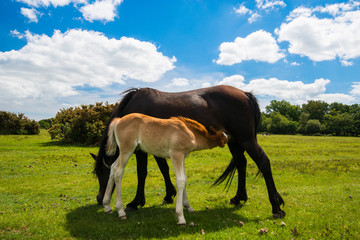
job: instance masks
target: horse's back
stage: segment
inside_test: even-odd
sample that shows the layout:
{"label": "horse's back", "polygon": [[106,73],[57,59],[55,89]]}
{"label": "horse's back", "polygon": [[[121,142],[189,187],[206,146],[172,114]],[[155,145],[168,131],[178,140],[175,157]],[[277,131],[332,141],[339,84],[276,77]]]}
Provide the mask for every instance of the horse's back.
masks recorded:
{"label": "horse's back", "polygon": [[136,112],[159,118],[168,118],[176,116],[183,116],[198,121],[207,128],[213,126],[217,129],[224,129],[233,137],[245,139],[254,138],[256,135],[256,109],[253,105],[258,103],[250,100],[251,93],[247,93],[235,87],[224,85],[220,85],[211,87],[183,92],[178,92],[172,93],[159,91],[155,89],[147,88],[141,88],[132,98],[122,112],[124,115]]}

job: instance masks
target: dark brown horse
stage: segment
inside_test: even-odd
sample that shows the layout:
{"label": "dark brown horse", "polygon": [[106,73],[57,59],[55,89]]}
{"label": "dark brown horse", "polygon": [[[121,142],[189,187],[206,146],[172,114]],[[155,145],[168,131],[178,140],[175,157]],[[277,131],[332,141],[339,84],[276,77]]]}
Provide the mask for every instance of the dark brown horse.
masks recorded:
{"label": "dark brown horse", "polygon": [[[169,118],[175,116],[181,116],[193,119],[204,125],[208,129],[211,125],[218,129],[225,129],[229,136],[228,146],[233,157],[230,163],[222,175],[216,180],[215,184],[219,184],[224,181],[228,176],[231,181],[236,169],[238,170],[238,188],[235,197],[231,199],[231,203],[237,205],[242,201],[246,202],[248,198],[246,190],[246,169],[247,161],[244,154],[245,150],[255,162],[264,177],[274,217],[283,217],[286,213],[279,207],[285,203],[276,189],[271,170],[269,159],[257,142],[256,135],[260,117],[260,110],[256,99],[251,93],[242,91],[234,87],[221,85],[208,88],[176,93],[168,93],[149,88],[133,89],[126,91],[124,97],[115,109],[110,119],[124,116],[130,113],[142,113],[151,116],[161,118]],[[102,139],[99,151],[98,156],[93,155],[96,159],[95,167],[94,171],[98,178],[100,187],[97,199],[100,205],[103,199],[110,172],[108,166],[114,162],[119,155],[118,151],[113,157],[106,156],[105,149],[108,129],[106,129]],[[138,150],[136,153],[138,180],[138,187],[135,199],[127,205],[128,209],[136,209],[139,205],[143,206],[145,202],[144,190],[145,180],[147,173],[147,154]],[[172,198],[177,193],[170,179],[168,164],[164,158],[155,157],[156,160],[165,180],[167,194],[164,200],[167,202],[173,202]]]}

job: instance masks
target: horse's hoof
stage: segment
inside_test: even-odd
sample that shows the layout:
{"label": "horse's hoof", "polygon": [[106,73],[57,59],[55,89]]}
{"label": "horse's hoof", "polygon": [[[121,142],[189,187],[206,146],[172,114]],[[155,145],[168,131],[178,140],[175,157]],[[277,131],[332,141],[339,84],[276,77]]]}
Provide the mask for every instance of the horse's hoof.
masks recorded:
{"label": "horse's hoof", "polygon": [[108,210],[104,212],[106,213],[104,214],[112,214],[112,210]]}
{"label": "horse's hoof", "polygon": [[131,212],[136,211],[139,209],[136,207],[134,208],[130,206],[128,206],[125,208],[125,212]]}
{"label": "horse's hoof", "polygon": [[283,210],[279,210],[277,213],[273,213],[273,218],[277,219],[282,218],[286,216],[286,214]]}
{"label": "horse's hoof", "polygon": [[180,226],[185,226],[186,225],[186,221],[182,222],[178,222],[177,225]]}
{"label": "horse's hoof", "polygon": [[236,206],[240,204],[240,200],[235,200],[237,199],[233,198],[230,200],[230,203],[231,205],[235,205]]}
{"label": "horse's hoof", "polygon": [[126,220],[127,218],[125,214],[124,216],[120,216],[118,217],[122,220]]}
{"label": "horse's hoof", "polygon": [[164,204],[172,204],[174,201],[172,197],[165,197],[163,203]]}

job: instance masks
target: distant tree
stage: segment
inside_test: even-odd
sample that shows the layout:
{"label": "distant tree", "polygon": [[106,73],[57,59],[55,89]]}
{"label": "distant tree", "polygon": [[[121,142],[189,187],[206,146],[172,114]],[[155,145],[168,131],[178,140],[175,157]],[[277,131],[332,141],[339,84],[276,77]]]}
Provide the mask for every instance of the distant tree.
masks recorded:
{"label": "distant tree", "polygon": [[354,104],[350,106],[350,114],[352,115],[353,119],[352,130],[352,134],[356,136],[360,135],[360,105],[358,104]]}
{"label": "distant tree", "polygon": [[267,128],[268,132],[276,134],[295,134],[296,132],[297,126],[297,122],[289,120],[278,112],[274,112],[269,115],[270,121],[268,121]]}
{"label": "distant tree", "polygon": [[261,113],[261,120],[260,122],[258,131],[261,132],[268,132],[267,126],[270,124],[271,124],[271,120],[269,116],[269,114],[263,113]]}
{"label": "distant tree", "polygon": [[353,125],[354,121],[352,116],[348,113],[342,113],[338,114],[329,114],[325,115],[325,120],[324,120],[326,127],[326,131],[331,134],[340,135],[347,135],[352,134],[353,130]]}
{"label": "distant tree", "polygon": [[319,120],[317,119],[311,119],[309,120],[308,120],[305,126],[305,133],[311,135],[312,135],[316,134],[321,133],[325,130],[325,126],[321,124]]}
{"label": "distant tree", "polygon": [[40,131],[40,127],[38,123],[34,120],[31,120],[28,118],[22,113],[17,114],[4,111],[0,111],[0,134],[14,134],[21,135],[19,134],[30,135],[34,135],[39,133]]}
{"label": "distant tree", "polygon": [[52,119],[42,119],[44,120],[40,120],[38,123],[40,124],[40,128],[44,129],[48,129],[51,128],[52,124]]}
{"label": "distant tree", "polygon": [[343,113],[348,113],[350,112],[350,108],[352,108],[348,105],[347,105],[340,103],[334,102],[329,105],[329,114],[333,115]]}
{"label": "distant tree", "polygon": [[308,113],[303,112],[300,117],[299,122],[298,128],[297,130],[299,133],[306,134],[306,125],[309,120],[310,116],[310,114]]}
{"label": "distant tree", "polygon": [[323,101],[317,100],[318,101],[310,100],[307,103],[302,105],[302,111],[309,114],[309,119],[317,119],[321,122],[323,121],[324,117],[328,112],[329,104]]}
{"label": "distant tree", "polygon": [[266,111],[267,113],[278,112],[282,115],[286,117],[290,120],[295,121],[299,121],[299,120],[301,113],[301,107],[297,105],[292,105],[288,102],[284,100],[281,101],[273,100],[270,103],[270,105],[266,107]]}

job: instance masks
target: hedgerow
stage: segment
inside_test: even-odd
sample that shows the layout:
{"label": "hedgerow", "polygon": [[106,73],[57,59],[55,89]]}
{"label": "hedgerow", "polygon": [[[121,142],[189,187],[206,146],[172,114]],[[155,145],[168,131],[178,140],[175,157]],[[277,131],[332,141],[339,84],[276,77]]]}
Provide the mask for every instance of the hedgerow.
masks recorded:
{"label": "hedgerow", "polygon": [[22,113],[15,114],[15,113],[8,112],[4,111],[0,111],[0,134],[5,135],[9,134],[22,135],[32,135],[39,134],[40,130],[40,126],[39,125],[35,120],[31,120],[28,118]]}
{"label": "hedgerow", "polygon": [[107,123],[116,104],[112,104],[99,102],[98,103],[89,105],[82,105],[78,107],[65,109],[60,110],[52,121],[53,124],[49,131],[51,138],[63,141],[67,143],[84,144],[95,144],[99,142],[104,131]]}

